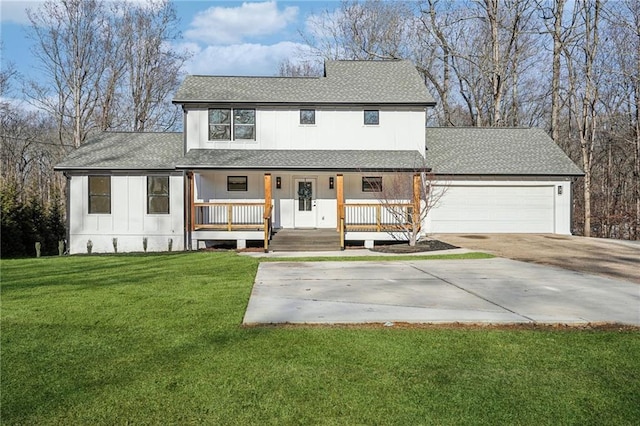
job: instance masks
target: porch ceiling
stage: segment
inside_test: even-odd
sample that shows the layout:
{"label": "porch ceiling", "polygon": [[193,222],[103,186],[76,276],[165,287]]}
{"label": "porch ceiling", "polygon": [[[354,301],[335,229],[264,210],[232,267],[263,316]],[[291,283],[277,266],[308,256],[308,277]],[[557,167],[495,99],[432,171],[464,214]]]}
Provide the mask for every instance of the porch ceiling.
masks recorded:
{"label": "porch ceiling", "polygon": [[424,168],[424,157],[417,151],[380,151],[358,150],[290,150],[204,149],[195,149],[190,151],[178,162],[177,169],[248,169],[271,170],[342,170],[365,171],[414,171]]}

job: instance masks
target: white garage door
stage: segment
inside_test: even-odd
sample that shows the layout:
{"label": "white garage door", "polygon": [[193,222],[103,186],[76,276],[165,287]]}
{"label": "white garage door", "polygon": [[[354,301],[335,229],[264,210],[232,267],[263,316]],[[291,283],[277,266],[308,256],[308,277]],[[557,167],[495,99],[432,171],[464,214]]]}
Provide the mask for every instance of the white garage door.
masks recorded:
{"label": "white garage door", "polygon": [[432,210],[430,232],[439,233],[554,233],[554,186],[449,186],[437,207]]}

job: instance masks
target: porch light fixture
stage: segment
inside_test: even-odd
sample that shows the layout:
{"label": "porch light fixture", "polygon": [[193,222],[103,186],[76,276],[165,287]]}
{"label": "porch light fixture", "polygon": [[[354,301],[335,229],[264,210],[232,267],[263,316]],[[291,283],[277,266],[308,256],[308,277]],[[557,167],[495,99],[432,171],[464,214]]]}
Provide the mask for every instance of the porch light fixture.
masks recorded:
{"label": "porch light fixture", "polygon": [[334,177],[329,177],[329,189],[334,189]]}
{"label": "porch light fixture", "polygon": [[558,190],[557,188],[558,195],[562,195],[563,193],[563,186],[558,186]]}
{"label": "porch light fixture", "polygon": [[281,178],[282,177],[278,176],[276,178],[276,187],[277,189],[281,189],[282,181],[281,182]]}

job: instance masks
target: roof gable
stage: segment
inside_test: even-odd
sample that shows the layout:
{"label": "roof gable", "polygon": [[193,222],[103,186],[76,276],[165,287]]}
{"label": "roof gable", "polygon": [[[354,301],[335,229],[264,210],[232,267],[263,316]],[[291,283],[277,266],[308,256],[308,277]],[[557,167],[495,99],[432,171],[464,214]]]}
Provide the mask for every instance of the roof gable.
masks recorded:
{"label": "roof gable", "polygon": [[206,103],[219,102],[242,103],[280,103],[347,104],[411,104],[430,105],[435,103],[415,67],[410,61],[387,60],[385,61],[326,61],[325,66],[325,77],[249,77],[227,76],[187,76],[175,96],[173,103]]}

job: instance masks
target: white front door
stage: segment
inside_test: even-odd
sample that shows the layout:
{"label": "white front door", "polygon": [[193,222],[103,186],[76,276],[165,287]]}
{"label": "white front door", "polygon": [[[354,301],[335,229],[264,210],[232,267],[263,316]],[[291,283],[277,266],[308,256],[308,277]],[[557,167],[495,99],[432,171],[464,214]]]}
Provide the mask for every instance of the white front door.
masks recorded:
{"label": "white front door", "polygon": [[314,228],[317,226],[316,207],[316,179],[308,178],[304,179],[295,179],[295,184],[294,191],[295,195],[294,220],[294,226],[297,228]]}

